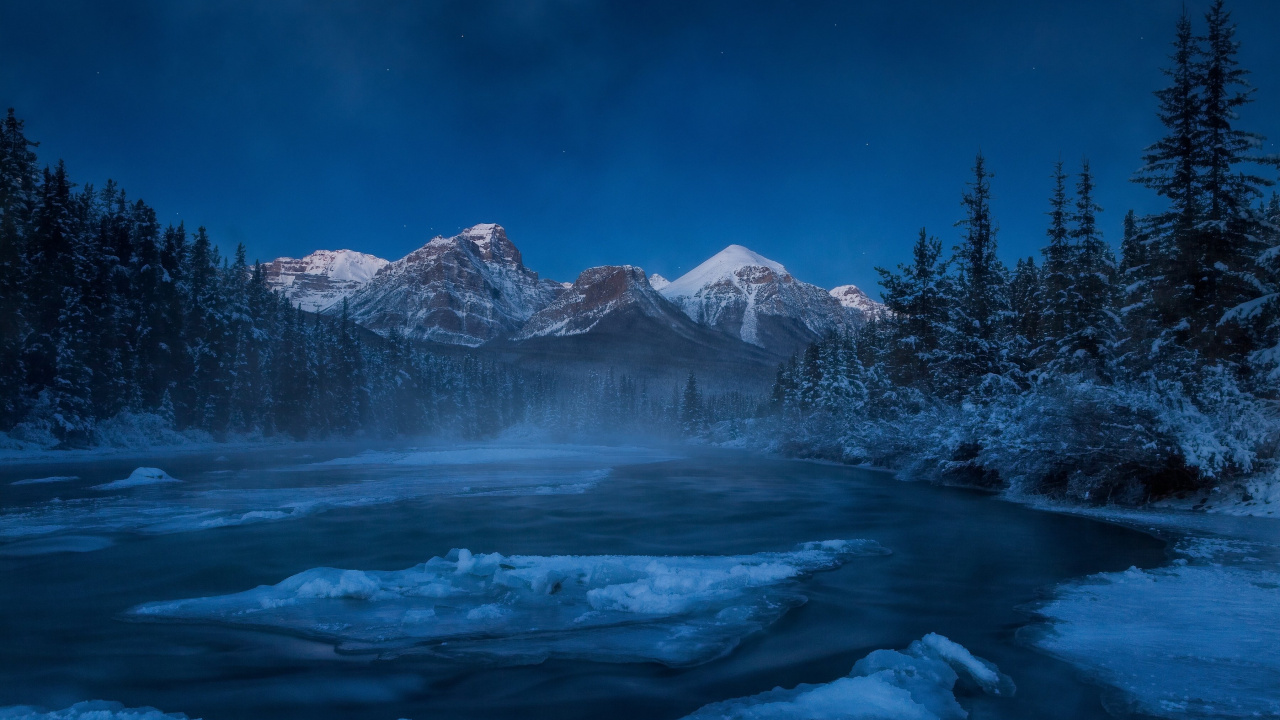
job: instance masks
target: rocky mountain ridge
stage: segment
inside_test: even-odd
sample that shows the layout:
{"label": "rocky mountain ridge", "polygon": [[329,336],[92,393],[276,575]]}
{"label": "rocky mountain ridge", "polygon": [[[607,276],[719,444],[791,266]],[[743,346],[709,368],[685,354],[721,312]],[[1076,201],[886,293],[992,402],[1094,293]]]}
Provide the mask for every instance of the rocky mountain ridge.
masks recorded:
{"label": "rocky mountain ridge", "polygon": [[620,333],[633,332],[640,344],[684,343],[686,357],[725,353],[768,364],[831,332],[847,332],[884,309],[851,284],[828,291],[794,278],[785,267],[740,245],[731,245],[674,281],[629,265],[589,267],[571,284],[546,280],[524,265],[522,255],[499,224],[479,224],[448,238],[439,235],[394,263],[352,251],[319,251],[300,260],[281,258],[268,265],[272,285],[309,310],[336,312],[340,299],[347,298],[352,320],[384,336],[394,333],[417,340],[472,348],[499,343],[507,354],[537,345],[545,355],[558,343],[583,349],[583,338],[612,338],[608,343],[621,348]]}

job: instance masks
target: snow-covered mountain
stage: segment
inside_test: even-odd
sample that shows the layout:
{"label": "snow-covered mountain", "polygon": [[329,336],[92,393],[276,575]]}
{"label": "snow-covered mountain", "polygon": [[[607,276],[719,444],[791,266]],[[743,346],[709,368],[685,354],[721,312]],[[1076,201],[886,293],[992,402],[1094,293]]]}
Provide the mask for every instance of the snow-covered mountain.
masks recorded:
{"label": "snow-covered mountain", "polygon": [[634,265],[593,267],[583,271],[575,282],[550,305],[532,316],[516,336],[517,340],[539,337],[580,335],[591,331],[602,323],[615,323],[625,316],[637,314],[651,319],[675,331],[689,334],[688,319],[650,285],[643,270]]}
{"label": "snow-covered mountain", "polygon": [[883,303],[877,302],[855,285],[843,285],[832,289],[829,293],[845,308],[853,312],[857,320],[868,320],[885,317],[889,312]]}
{"label": "snow-covered mountain", "polygon": [[662,288],[661,294],[676,304],[694,321],[780,354],[789,354],[832,331],[848,331],[856,322],[835,298],[824,289],[795,279],[781,264],[760,255],[741,245],[730,245],[689,272]]}
{"label": "snow-covered mountain", "polygon": [[565,289],[561,284],[543,279],[523,265],[521,253],[497,224],[478,224],[450,238],[437,237],[410,254],[385,266],[370,282],[349,298],[353,319],[381,335],[396,331],[409,338],[461,345],[475,346],[519,330],[533,314],[550,304]]}
{"label": "snow-covered mountain", "polygon": [[390,261],[372,255],[344,249],[340,250],[318,250],[302,258],[281,257],[263,265],[264,277],[268,286],[283,293],[292,303],[312,312],[319,312],[336,305],[368,283],[371,278]]}
{"label": "snow-covered mountain", "polygon": [[627,265],[594,267],[581,272],[577,280],[548,306],[532,316],[517,334],[490,344],[490,348],[518,362],[598,370],[621,368],[634,377],[662,378],[666,381],[682,381],[688,372],[697,372],[701,380],[722,386],[766,386],[774,371],[776,358],[760,349],[713,329],[697,324],[680,309],[654,289],[642,269]]}

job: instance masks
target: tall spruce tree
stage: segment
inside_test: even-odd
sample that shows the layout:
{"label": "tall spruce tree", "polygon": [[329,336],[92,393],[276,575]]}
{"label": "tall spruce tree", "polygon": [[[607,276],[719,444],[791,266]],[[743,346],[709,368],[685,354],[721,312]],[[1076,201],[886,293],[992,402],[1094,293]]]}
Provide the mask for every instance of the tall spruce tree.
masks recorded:
{"label": "tall spruce tree", "polygon": [[1061,350],[1063,359],[1069,359],[1068,368],[1102,372],[1118,330],[1115,311],[1115,260],[1097,225],[1096,215],[1101,209],[1093,199],[1094,182],[1089,163],[1084,160],[1076,188],[1076,202],[1072,218],[1072,260],[1070,270],[1071,296],[1075,303],[1068,324],[1069,334],[1064,340]]}
{"label": "tall spruce tree", "polygon": [[1240,108],[1252,101],[1252,89],[1245,79],[1248,73],[1238,65],[1234,26],[1222,0],[1216,0],[1206,15],[1206,32],[1203,38],[1203,54],[1197,66],[1202,94],[1202,147],[1197,156],[1203,199],[1204,216],[1196,228],[1202,254],[1203,272],[1197,286],[1197,306],[1191,316],[1193,333],[1208,356],[1237,362],[1254,347],[1248,326],[1223,315],[1258,296],[1262,272],[1257,260],[1265,248],[1264,219],[1253,203],[1272,182],[1243,168],[1261,163],[1275,164],[1275,158],[1261,158],[1252,153],[1263,143],[1263,136],[1234,127]]}
{"label": "tall spruce tree", "polygon": [[955,280],[950,284],[952,317],[945,349],[948,356],[946,382],[950,383],[952,395],[965,395],[980,387],[990,388],[1006,379],[1011,368],[1003,351],[1001,334],[1008,312],[1007,271],[996,255],[996,228],[991,212],[990,175],[986,169],[984,156],[978,154],[973,169],[973,177],[963,198],[967,216],[957,224],[966,230],[954,253]]}
{"label": "tall spruce tree", "polygon": [[911,263],[899,265],[896,272],[883,268],[876,268],[881,278],[883,301],[892,314],[882,322],[888,329],[887,347],[883,357],[897,383],[925,388],[932,386],[931,367],[940,361],[938,353],[948,322],[948,315],[945,264],[941,258],[941,242],[922,228],[913,246]]}
{"label": "tall spruce tree", "polygon": [[35,143],[25,136],[22,122],[11,107],[0,127],[0,425],[11,424],[23,416],[28,408],[28,398],[23,397],[26,371],[23,361],[23,351],[30,328],[26,280],[30,271],[28,263],[28,234],[38,195]]}
{"label": "tall spruce tree", "polygon": [[1070,320],[1080,300],[1075,295],[1076,289],[1072,281],[1073,250],[1068,222],[1070,211],[1068,204],[1066,185],[1067,176],[1063,169],[1063,162],[1057,161],[1052,175],[1053,189],[1050,197],[1049,224],[1047,231],[1048,243],[1042,248],[1043,266],[1041,273],[1042,298],[1040,302],[1044,314],[1040,341],[1032,354],[1038,365],[1048,364],[1063,353],[1063,344],[1072,331]]}

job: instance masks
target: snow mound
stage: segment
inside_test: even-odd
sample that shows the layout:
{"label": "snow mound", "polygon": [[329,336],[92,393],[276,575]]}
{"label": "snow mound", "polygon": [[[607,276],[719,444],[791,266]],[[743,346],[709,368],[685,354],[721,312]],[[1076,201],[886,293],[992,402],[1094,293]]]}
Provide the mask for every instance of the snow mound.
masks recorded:
{"label": "snow mound", "polygon": [[766,627],[807,598],[794,586],[797,577],[836,568],[850,557],[887,554],[886,550],[871,540],[836,540],[801,544],[794,551],[735,556],[507,556],[456,550],[403,571],[367,571],[315,567],[275,584],[225,596],[147,603],[128,611],[132,618],[224,624],[280,631],[334,642],[343,652],[367,652],[387,656],[410,653],[513,664],[537,663],[552,657],[608,662],[655,662],[681,667],[709,661],[731,652],[743,638]]}
{"label": "snow mound", "polygon": [[172,477],[159,468],[145,467],[139,467],[133,471],[129,477],[99,485],[93,486],[95,489],[104,490],[121,489],[149,485],[168,483],[177,483],[182,481]]}
{"label": "snow mound", "polygon": [[748,267],[761,267],[768,268],[780,275],[789,275],[784,266],[741,245],[731,244],[679,278],[666,284],[662,289],[662,294],[669,298],[695,295],[705,287],[721,281],[734,282],[738,271]]}
{"label": "snow mound", "polygon": [[805,684],[789,690],[779,688],[756,695],[708,705],[688,716],[685,720],[846,720],[860,719],[905,720],[962,720],[969,716],[956,700],[953,687],[962,678],[992,695],[1008,697],[1014,694],[1015,688],[1011,679],[999,672],[995,665],[970,653],[966,648],[935,632],[911,644],[905,651],[876,650],[857,662],[849,675],[825,684]]}
{"label": "snow mound", "polygon": [[39,484],[65,482],[79,479],[79,476],[52,476],[40,478],[32,478],[15,481],[9,484],[17,486],[35,484]]}
{"label": "snow mound", "polygon": [[96,700],[77,703],[63,710],[49,711],[29,706],[13,706],[0,709],[0,720],[187,720],[187,716],[181,713],[169,714],[151,707],[125,708],[121,703]]}
{"label": "snow mound", "polygon": [[648,275],[648,280],[651,286],[655,290],[660,291],[670,285],[671,281],[660,274],[656,273]]}
{"label": "snow mound", "polygon": [[1132,712],[1171,718],[1236,718],[1280,715],[1280,573],[1209,565],[1177,565],[1148,572],[1132,568],[1124,572],[1099,574],[1058,588],[1054,598],[1038,610],[1051,624],[1030,630],[1029,637],[1038,647],[1095,675],[1099,680],[1122,691]]}

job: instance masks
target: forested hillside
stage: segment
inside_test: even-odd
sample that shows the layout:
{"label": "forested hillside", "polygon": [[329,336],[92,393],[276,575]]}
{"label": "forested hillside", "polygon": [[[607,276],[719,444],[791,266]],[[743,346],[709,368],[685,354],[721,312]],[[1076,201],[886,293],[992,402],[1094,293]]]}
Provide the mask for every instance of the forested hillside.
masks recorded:
{"label": "forested hillside", "polygon": [[1046,240],[1039,261],[1029,256],[1010,269],[996,256],[998,224],[991,214],[993,175],[980,154],[963,197],[962,235],[950,254],[923,228],[915,242],[911,262],[880,272],[889,314],[850,338],[830,338],[780,368],[773,397],[782,447],[793,453],[884,464],[951,481],[1031,490],[1087,500],[1138,500],[1217,485],[1222,479],[1252,477],[1265,484],[1275,465],[1279,432],[1276,403],[1280,371],[1280,197],[1265,194],[1276,159],[1259,154],[1262,137],[1237,127],[1237,111],[1251,100],[1245,71],[1237,65],[1234,26],[1220,1],[1208,12],[1199,36],[1186,16],[1178,25],[1165,88],[1156,93],[1166,134],[1145,151],[1144,164],[1134,178],[1168,202],[1165,211],[1145,217],[1126,214],[1118,258],[1099,230],[1093,175],[1086,159],[1070,177],[1060,161],[1049,174]]}
{"label": "forested hillside", "polygon": [[[289,438],[411,436],[437,434],[466,438],[487,437],[519,423],[531,423],[564,433],[680,429],[681,397],[673,386],[651,389],[619,372],[567,380],[549,372],[516,369],[478,356],[436,356],[393,333],[385,339],[353,324],[344,309],[330,317],[305,313],[265,284],[261,265],[248,265],[243,247],[223,258],[205,230],[161,225],[154,209],[108,181],[102,189],[73,184],[63,163],[42,168],[21,120],[10,110],[0,130],[0,434],[0,440],[21,447],[82,447],[279,436]],[[696,413],[744,414],[755,405],[743,397],[706,398],[695,392]]]}

